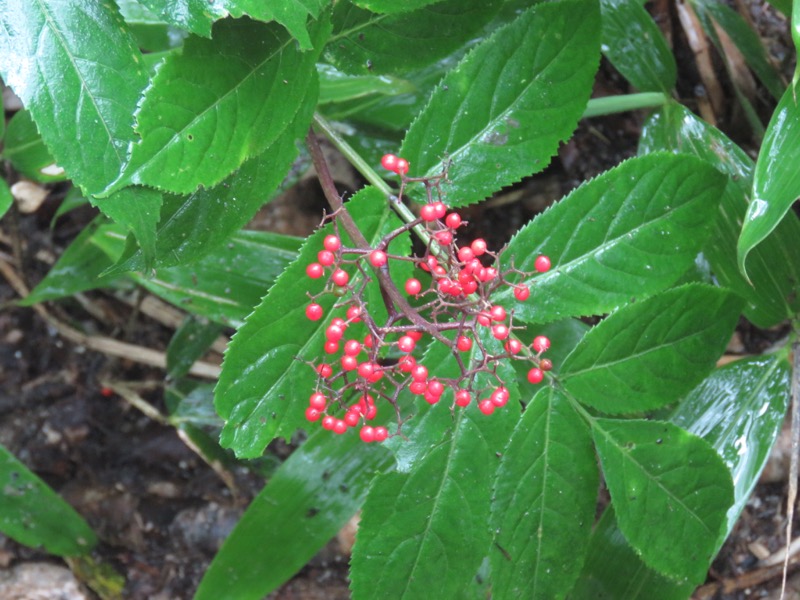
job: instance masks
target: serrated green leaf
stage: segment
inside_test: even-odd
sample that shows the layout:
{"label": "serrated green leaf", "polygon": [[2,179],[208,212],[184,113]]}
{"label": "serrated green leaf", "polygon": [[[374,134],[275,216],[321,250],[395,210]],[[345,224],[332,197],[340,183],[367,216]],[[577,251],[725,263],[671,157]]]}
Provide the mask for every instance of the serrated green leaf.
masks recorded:
{"label": "serrated green leaf", "polygon": [[253,501],[225,542],[206,572],[195,595],[195,600],[217,600],[221,598],[235,598],[239,600],[259,600],[285,582],[306,564],[309,560],[342,526],[362,504],[369,484],[375,474],[391,466],[390,454],[379,447],[368,447],[355,436],[332,437],[330,432],[319,429],[275,472],[268,483]]}
{"label": "serrated green leaf", "polygon": [[570,405],[566,396],[554,388],[544,388],[532,399],[517,426],[503,455],[495,482],[491,526],[495,534],[495,547],[492,553],[492,594],[494,598],[563,598],[571,588],[580,571],[594,519],[598,484],[598,472],[589,429],[583,420]]}
{"label": "serrated green leaf", "polygon": [[[130,184],[144,184],[177,193],[193,193],[200,186],[211,187],[219,183],[248,159],[264,152],[300,119],[308,126],[316,99],[317,79],[315,64],[317,53],[300,51],[283,29],[278,26],[243,19],[222,21],[214,26],[213,40],[194,38],[187,39],[182,54],[167,56],[146,92],[136,116],[138,133],[142,140],[133,146],[130,162],[119,179],[106,190],[106,194]],[[315,25],[314,40],[326,39],[329,26],[326,22]]]}
{"label": "serrated green leaf", "polygon": [[410,162],[410,173],[415,176],[432,175],[441,171],[443,156],[452,160],[446,192],[450,206],[461,206],[482,200],[503,187],[546,167],[559,146],[574,130],[588,100],[599,57],[599,14],[595,3],[565,1],[538,5],[476,47],[442,81],[432,94],[428,104],[410,127],[400,154]]}
{"label": "serrated green leaf", "polygon": [[4,59],[0,64],[0,74],[30,111],[59,166],[63,167],[74,182],[90,193],[99,191],[116,178],[128,157],[129,145],[134,141],[133,115],[146,80],[141,55],[132,40],[116,7],[111,2],[79,3],[44,0],[32,3],[25,0],[0,0],[0,54]]}
{"label": "serrated green leaf", "polygon": [[0,220],[3,217],[13,204],[13,197],[11,193],[7,183],[4,179],[0,178]]}
{"label": "serrated green leaf", "polygon": [[697,385],[712,368],[724,350],[737,323],[742,304],[738,297],[723,289],[697,284],[689,284],[620,308],[586,334],[561,367],[560,378],[567,391],[581,402],[608,414],[621,414],[647,411],[670,404]]}
{"label": "serrated green leaf", "polygon": [[52,230],[60,217],[81,206],[88,204],[89,202],[81,193],[79,188],[75,187],[71,187],[64,198],[59,205],[50,222],[50,229]]}
{"label": "serrated green leaf", "polygon": [[0,445],[0,531],[20,543],[34,548],[43,547],[47,552],[60,556],[75,556],[87,554],[97,542],[94,532],[79,514],[46,484],[4,447]]}
{"label": "serrated green leaf", "polygon": [[51,182],[64,180],[66,176],[63,169],[56,163],[38,131],[29,111],[20,109],[9,121],[4,142],[3,156],[10,161],[14,169],[31,179],[42,182]]}
{"label": "serrated green leaf", "polygon": [[323,54],[325,60],[345,72],[355,74],[399,74],[426,66],[448,55],[480,33],[481,29],[497,12],[501,4],[499,0],[447,0],[400,14],[380,15],[359,8],[348,2],[337,2],[333,15],[334,31]]}
{"label": "serrated green leaf", "polygon": [[[122,15],[139,47],[149,53],[160,52],[180,46],[186,36],[185,32],[160,19],[156,15],[134,0],[116,0]],[[145,60],[150,57],[146,55]]]}
{"label": "serrated green leaf", "polygon": [[[221,439],[222,446],[232,448],[239,457],[254,457],[260,455],[267,443],[277,435],[290,436],[296,429],[307,425],[304,415],[308,395],[313,391],[314,371],[305,361],[316,361],[322,353],[324,334],[335,298],[332,294],[324,294],[315,300],[323,307],[326,317],[313,323],[305,317],[305,307],[310,303],[309,296],[322,292],[327,278],[309,279],[304,271],[322,247],[322,240],[331,230],[327,226],[309,237],[296,261],[290,265],[272,287],[264,299],[234,336],[225,357],[222,374],[215,392],[215,403],[218,413],[226,422]],[[385,197],[377,189],[369,187],[359,192],[347,205],[367,240],[372,244],[399,225],[397,218],[390,212]]]}
{"label": "serrated green leaf", "polygon": [[640,154],[664,150],[695,155],[708,162],[729,178],[722,196],[720,211],[714,221],[713,232],[702,248],[720,284],[733,290],[747,301],[744,311],[745,316],[759,327],[769,328],[800,311],[800,298],[794,293],[796,282],[800,280],[800,220],[792,212],[783,219],[772,234],[750,252],[747,259],[747,268],[752,284],[745,280],[737,265],[735,247],[746,210],[752,182],[754,163],[743,151],[720,131],[698,118],[678,103],[669,103],[661,110],[653,114],[643,127],[639,150]]}
{"label": "serrated green leaf", "polygon": [[393,14],[391,13],[406,12],[417,9],[442,1],[440,0],[405,0],[401,2],[394,0],[352,0],[353,4],[367,10],[376,13]]}
{"label": "serrated green leaf", "polygon": [[285,27],[298,42],[302,50],[309,50],[313,45],[306,27],[307,19],[318,17],[323,7],[329,4],[329,0],[273,0],[266,2],[255,0],[140,0],[140,2],[166,21],[200,36],[212,37],[212,23],[228,16],[241,17],[246,15],[261,21],[276,21]]}
{"label": "serrated green leaf", "polygon": [[629,82],[641,91],[659,91],[669,94],[675,85],[677,67],[673,56],[661,32],[649,14],[643,7],[640,0],[600,0],[602,15],[602,52]]}
{"label": "serrated green leaf", "polygon": [[188,316],[184,320],[171,339],[166,353],[167,377],[175,379],[185,376],[194,362],[201,358],[218,336],[222,329],[220,325],[210,322],[204,318]]}
{"label": "serrated green leaf", "polygon": [[658,571],[673,578],[697,584],[703,581],[716,548],[716,541],[725,523],[725,514],[733,502],[733,485],[727,469],[719,456],[709,444],[670,423],[653,421],[597,419],[592,423],[594,440],[621,531],[647,564]]}
{"label": "serrated green leaf", "polygon": [[604,314],[635,299],[640,299],[668,287],[690,267],[700,246],[709,232],[710,224],[725,183],[724,177],[707,164],[693,157],[656,154],[629,160],[580,187],[521,229],[502,254],[520,270],[534,272],[533,264],[539,253],[550,257],[553,267],[549,272],[525,280],[531,288],[531,299],[523,303],[514,302],[511,288],[500,291],[495,299],[515,308],[515,317],[530,323],[546,323],[572,316]]}
{"label": "serrated green leaf", "polygon": [[739,269],[746,275],[746,259],[751,250],[768,236],[779,224],[793,203],[800,195],[800,170],[793,167],[800,162],[800,111],[790,87],[784,94],[775,110],[769,124],[759,155],[754,175],[752,199],[748,208],[738,243],[737,254]]}

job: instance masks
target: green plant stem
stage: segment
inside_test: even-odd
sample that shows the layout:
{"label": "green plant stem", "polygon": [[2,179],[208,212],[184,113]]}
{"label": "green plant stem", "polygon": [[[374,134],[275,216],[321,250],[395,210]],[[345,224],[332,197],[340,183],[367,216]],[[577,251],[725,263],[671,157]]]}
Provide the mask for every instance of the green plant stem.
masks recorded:
{"label": "green plant stem", "polygon": [[624,112],[646,108],[653,108],[662,106],[669,101],[669,97],[663,93],[657,92],[643,92],[640,93],[612,96],[590,99],[583,114],[583,118],[589,118],[622,112]]}

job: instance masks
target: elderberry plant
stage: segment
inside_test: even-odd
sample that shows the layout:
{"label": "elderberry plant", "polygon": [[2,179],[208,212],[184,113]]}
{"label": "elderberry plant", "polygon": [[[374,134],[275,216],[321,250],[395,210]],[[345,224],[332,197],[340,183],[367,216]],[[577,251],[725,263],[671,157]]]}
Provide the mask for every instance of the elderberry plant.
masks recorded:
{"label": "elderberry plant", "polygon": [[[295,449],[269,479],[214,559],[195,594],[196,599],[261,598],[289,579],[358,511],[361,520],[349,569],[353,598],[689,598],[737,520],[767,458],[786,410],[800,301],[800,223],[790,207],[800,193],[800,109],[746,23],[722,2],[686,0],[679,10],[692,12],[723,59],[734,42],[764,89],[758,101],[730,81],[754,131],[765,130],[758,161],[683,104],[676,90],[687,89],[666,39],[640,0],[452,0],[272,2],[121,0],[117,3],[0,0],[0,74],[26,107],[11,118],[3,138],[8,177],[74,184],[58,214],[86,202],[99,212],[22,304],[55,300],[100,287],[140,286],[210,324],[189,318],[167,350],[166,417],[214,464],[248,465],[280,437]],[[466,234],[466,208],[510,189],[525,196],[582,120],[633,109],[644,110],[637,154],[584,182],[522,225],[503,248]],[[17,540],[64,556],[87,553],[96,542],[86,522],[3,448],[0,530]],[[312,164],[329,206],[317,230],[303,239],[245,229],[255,213]],[[741,319],[759,328],[780,328],[788,336],[778,350],[716,366]],[[188,369],[225,326],[235,330],[214,385],[191,379]],[[343,199],[320,147],[321,137],[362,176],[365,185]],[[602,56],[637,92],[591,99]],[[10,187],[0,180],[0,212],[12,205]],[[23,505],[43,507],[40,526]],[[800,14],[794,10],[793,33],[800,36]]]}

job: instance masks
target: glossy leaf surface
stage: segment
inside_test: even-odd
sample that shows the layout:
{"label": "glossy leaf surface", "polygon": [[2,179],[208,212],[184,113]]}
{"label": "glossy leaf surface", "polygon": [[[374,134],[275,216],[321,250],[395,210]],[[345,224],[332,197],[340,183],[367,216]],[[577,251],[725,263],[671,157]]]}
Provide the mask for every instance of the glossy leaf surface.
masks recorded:
{"label": "glossy leaf surface", "polygon": [[46,143],[59,165],[64,168],[75,183],[91,193],[102,189],[117,176],[127,159],[130,143],[134,140],[133,115],[146,80],[141,58],[114,3],[81,3],[46,0],[31,2],[24,0],[1,0],[0,5],[0,54],[4,59],[0,64],[0,72],[6,84],[13,88],[35,120]]}
{"label": "glossy leaf surface", "polygon": [[56,164],[37,129],[29,111],[23,109],[17,112],[9,121],[3,146],[3,156],[10,161],[15,170],[31,179],[42,182],[63,181],[66,177],[62,168]]}
{"label": "glossy leaf surface", "polygon": [[660,30],[642,4],[640,0],[601,0],[602,22],[602,51],[620,73],[634,86],[640,91],[659,91],[669,94],[675,84],[677,67],[673,56]]}
{"label": "glossy leaf surface", "polygon": [[271,0],[267,2],[255,0],[141,0],[141,4],[147,6],[155,13],[176,26],[201,36],[208,37],[212,36],[212,23],[228,16],[239,17],[246,15],[261,21],[276,21],[285,27],[299,43],[301,49],[308,50],[314,45],[307,29],[307,21],[309,17],[317,18],[322,8],[328,4],[329,0]]}
{"label": "glossy leaf surface", "polygon": [[[540,253],[551,258],[552,270],[526,280],[532,291],[530,300],[515,306],[515,317],[531,323],[545,323],[573,316],[604,314],[635,299],[640,299],[665,288],[678,279],[692,264],[700,246],[708,234],[711,220],[725,183],[724,177],[702,161],[690,157],[659,154],[630,160],[584,184],[522,228],[509,243],[503,256],[522,271],[534,272],[533,263]],[[513,301],[513,292],[507,289],[498,292],[497,299],[509,307]]]}
{"label": "glossy leaf surface", "polygon": [[20,543],[34,548],[43,547],[47,552],[60,556],[75,556],[89,553],[96,542],[96,536],[89,526],[79,514],[57,494],[4,447],[0,445],[0,531]]}
{"label": "glossy leaf surface", "polygon": [[719,283],[733,290],[747,301],[744,312],[745,316],[759,327],[768,328],[780,322],[800,310],[800,298],[794,293],[796,282],[800,280],[800,219],[790,212],[767,238],[749,253],[746,264],[751,283],[747,281],[739,270],[736,258],[736,244],[748,204],[753,178],[754,163],[742,150],[721,132],[705,122],[677,103],[670,103],[650,117],[643,128],[639,150],[640,154],[664,150],[694,155],[706,161],[729,178],[723,193],[719,212],[713,222],[713,232],[702,248]]}
{"label": "glossy leaf surface", "polygon": [[319,104],[346,102],[367,96],[380,95],[392,96],[412,92],[416,89],[412,83],[398,78],[387,76],[349,75],[341,72],[329,65],[318,64],[317,69],[320,76]]}
{"label": "glossy leaf surface", "polygon": [[737,323],[742,304],[739,298],[724,289],[697,284],[676,288],[619,309],[588,332],[560,368],[561,380],[567,391],[581,402],[608,414],[643,412],[670,404],[697,385],[714,366],[716,361],[723,352]]}
{"label": "glossy leaf surface", "polygon": [[406,12],[439,2],[440,0],[404,0],[402,3],[395,0],[353,0],[352,3],[361,8],[377,13],[383,13],[387,14],[401,12]]}
{"label": "glossy leaf surface", "polygon": [[588,100],[599,58],[598,13],[595,3],[576,3],[565,1],[538,5],[498,31],[468,54],[455,69],[451,70],[433,92],[429,102],[409,129],[400,154],[410,162],[410,174],[414,176],[432,175],[441,171],[443,156],[453,161],[449,171],[450,184],[446,187],[448,205],[461,206],[482,200],[500,189],[546,167],[561,142],[573,132]]}
{"label": "glossy leaf surface", "polygon": [[[317,77],[314,63],[318,55],[314,52],[302,52],[280,26],[244,20],[232,21],[227,20],[215,25],[213,39],[188,38],[181,54],[168,56],[154,77],[136,114],[137,132],[142,139],[133,148],[130,162],[121,177],[106,193],[130,184],[144,184],[177,193],[192,193],[200,186],[211,187],[220,182],[249,158],[262,153],[273,144],[300,118],[307,127],[316,99]],[[315,27],[315,40],[325,39],[330,28],[320,24]]]}
{"label": "glossy leaf surface", "polygon": [[598,419],[593,422],[593,437],[621,530],[627,539],[649,566],[671,577],[697,584],[704,580],[708,565],[716,550],[716,541],[725,523],[725,514],[733,502],[733,487],[730,475],[721,458],[708,443],[667,422]]}
{"label": "glossy leaf surface", "polygon": [[496,13],[501,3],[499,0],[445,0],[413,11],[394,14],[377,14],[360,8],[348,2],[337,2],[333,15],[334,31],[323,53],[324,59],[344,72],[354,74],[399,74],[428,65],[446,56],[479,34],[482,28]]}
{"label": "glossy leaf surface", "polygon": [[491,527],[495,534],[495,547],[491,553],[492,569],[492,595],[496,598],[563,598],[571,588],[579,573],[593,523],[597,496],[598,472],[589,429],[584,421],[574,410],[565,396],[554,388],[549,387],[542,390],[530,401],[503,454],[494,487]]}
{"label": "glossy leaf surface", "polygon": [[800,171],[794,167],[800,163],[800,109],[790,88],[783,95],[771,118],[757,161],[754,176],[752,199],[747,211],[738,244],[738,261],[740,270],[746,274],[746,259],[751,250],[768,236],[779,224],[793,203],[800,195]]}
{"label": "glossy leaf surface", "polygon": [[239,600],[259,600],[285,582],[310,560],[319,549],[334,536],[362,504],[369,484],[376,473],[391,466],[391,456],[383,448],[367,446],[355,435],[336,437],[330,432],[319,429],[278,469],[264,488],[252,502],[217,554],[201,581],[194,600],[217,600],[221,598],[235,598]]}
{"label": "glossy leaf surface", "polygon": [[[316,360],[322,352],[324,333],[335,298],[330,293],[317,298],[326,316],[323,320],[312,322],[305,317],[305,308],[310,302],[309,297],[322,291],[327,278],[311,279],[305,275],[306,265],[315,261],[329,227],[319,230],[306,241],[297,260],[291,264],[270,289],[268,294],[233,337],[224,361],[222,374],[215,392],[215,403],[218,413],[226,422],[221,438],[222,446],[232,448],[239,457],[254,457],[260,455],[267,443],[278,435],[289,437],[298,428],[308,425],[304,415],[308,396],[312,390],[316,375],[306,361]],[[397,226],[396,217],[390,216],[387,203],[382,194],[374,188],[366,188],[357,194],[347,205],[368,241],[374,241]]]}

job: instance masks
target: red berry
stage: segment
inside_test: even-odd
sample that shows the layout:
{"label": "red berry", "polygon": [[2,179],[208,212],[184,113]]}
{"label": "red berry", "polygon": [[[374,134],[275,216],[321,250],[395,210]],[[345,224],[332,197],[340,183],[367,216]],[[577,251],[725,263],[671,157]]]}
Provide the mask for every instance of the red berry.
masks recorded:
{"label": "red berry", "polygon": [[426,390],[423,395],[425,401],[432,405],[438,403],[439,399],[440,401],[440,396],[437,396]]}
{"label": "red berry", "polygon": [[510,354],[517,354],[521,351],[522,345],[520,341],[516,339],[511,339],[506,342],[505,347],[506,351]]}
{"label": "red berry", "polygon": [[551,267],[551,262],[549,258],[544,255],[539,255],[535,261],[534,266],[535,270],[541,273],[547,272]]}
{"label": "red berry", "polygon": [[341,357],[341,366],[344,371],[351,371],[357,368],[358,364],[358,359],[354,356],[346,355]]}
{"label": "red berry", "polygon": [[471,350],[472,346],[472,340],[465,336],[460,336],[457,340],[456,345],[458,350],[462,352],[467,352]]}
{"label": "red berry", "polygon": [[383,168],[392,171],[396,171],[397,167],[398,157],[393,154],[384,154],[381,159],[381,164]]}
{"label": "red berry", "polygon": [[413,330],[412,331],[408,331],[406,335],[407,335],[412,338],[415,342],[419,342],[422,338],[423,336],[422,332]]}
{"label": "red berry", "polygon": [[468,246],[464,246],[459,248],[457,254],[459,260],[463,263],[469,263],[475,256],[473,250]]}
{"label": "red berry", "polygon": [[544,371],[549,371],[551,370],[553,365],[551,360],[549,359],[541,359],[539,365],[540,369]]}
{"label": "red berry", "polygon": [[375,371],[375,366],[370,362],[362,362],[358,367],[358,375],[364,379],[368,379],[372,377]]}
{"label": "red berry", "polygon": [[447,207],[442,201],[437,201],[432,204],[436,212],[436,219],[443,219],[445,216],[447,211]]}
{"label": "red berry", "polygon": [[408,353],[413,352],[416,344],[415,340],[411,337],[407,335],[401,337],[398,341],[398,347],[400,351],[404,353]]}
{"label": "red berry", "polygon": [[401,372],[410,373],[412,369],[416,363],[416,359],[412,356],[405,356],[401,357],[398,363],[398,367]]}
{"label": "red berry", "polygon": [[322,318],[323,314],[323,309],[319,304],[313,303],[306,307],[306,316],[309,320],[316,321]]}
{"label": "red berry", "polygon": [[383,266],[387,263],[388,259],[387,255],[384,251],[378,250],[374,250],[369,256],[370,264],[374,267],[378,268]]}
{"label": "red berry", "polygon": [[347,325],[346,321],[344,319],[337,317],[338,318],[333,318],[331,321],[331,325],[338,326],[336,327],[341,327],[343,330],[346,329]]}
{"label": "red berry", "polygon": [[376,417],[377,413],[377,409],[375,405],[373,404],[369,404],[366,411],[364,415],[367,420],[372,420]]}
{"label": "red berry", "polygon": [[360,353],[362,347],[360,343],[356,340],[346,340],[344,347],[344,353],[345,355],[354,357]]}
{"label": "red berry", "polygon": [[405,286],[406,293],[410,295],[414,295],[419,294],[422,288],[421,282],[415,278],[411,278],[406,281]]}
{"label": "red berry", "polygon": [[305,412],[305,416],[308,421],[313,422],[318,421],[321,415],[320,410],[316,409],[312,407],[308,407]]}
{"label": "red berry", "polygon": [[514,287],[514,294],[517,300],[522,301],[527,300],[530,295],[530,290],[526,285],[522,284]]}
{"label": "red berry", "polygon": [[324,238],[323,245],[326,250],[333,252],[337,251],[341,246],[341,240],[337,236],[333,235],[329,235]]}
{"label": "red berry", "polygon": [[338,342],[329,340],[325,343],[324,348],[325,353],[329,354],[333,354],[339,351],[339,346]]}
{"label": "red berry", "polygon": [[490,313],[487,311],[482,311],[478,314],[477,319],[478,323],[483,326],[488,327],[491,323],[492,318]]}
{"label": "red berry", "polygon": [[497,388],[493,391],[491,395],[490,400],[496,407],[501,407],[506,405],[509,399],[510,395],[507,389],[501,386]]}
{"label": "red berry", "polygon": [[504,340],[508,338],[510,331],[508,327],[502,324],[497,325],[493,326],[492,331],[494,337],[499,340]]}
{"label": "red berry", "polygon": [[436,220],[436,216],[437,212],[433,204],[425,204],[420,210],[420,216],[422,220],[428,222],[432,222]]}
{"label": "red berry", "polygon": [[375,441],[375,429],[370,426],[365,426],[361,428],[359,435],[362,441],[366,443],[370,443]]}
{"label": "red berry", "polygon": [[435,233],[434,236],[438,242],[440,244],[444,246],[449,246],[453,241],[453,235],[450,231],[446,230],[442,230]]}
{"label": "red berry", "polygon": [[484,239],[480,238],[476,238],[470,245],[470,247],[475,257],[476,256],[480,256],[484,254],[487,249],[487,245]]}
{"label": "red berry", "polygon": [[550,346],[550,340],[545,336],[538,336],[534,338],[532,345],[533,349],[538,353],[545,352]]}
{"label": "red berry", "polygon": [[434,396],[438,397],[442,395],[444,391],[444,385],[440,381],[434,380],[430,380],[427,385],[427,391]]}
{"label": "red berry", "polygon": [[341,287],[346,286],[349,280],[349,276],[347,272],[341,269],[338,269],[333,272],[332,277],[333,283]]}
{"label": "red berry", "polygon": [[473,280],[462,284],[462,292],[467,295],[474,293],[477,290],[478,284],[475,280]]}
{"label": "red berry", "polygon": [[503,321],[506,317],[506,311],[503,307],[498,305],[491,306],[490,312],[491,318],[496,321]]}
{"label": "red berry", "polygon": [[320,264],[324,266],[330,266],[334,264],[335,260],[335,254],[328,250],[323,250],[318,253],[317,257]]}
{"label": "red berry", "polygon": [[324,273],[324,267],[319,263],[310,263],[306,268],[306,273],[309,278],[316,279],[321,277]]}
{"label": "red berry", "polygon": [[417,395],[422,395],[426,393],[427,389],[427,384],[423,381],[413,381],[409,386],[409,390],[412,394]]}
{"label": "red berry", "polygon": [[490,415],[495,411],[495,406],[490,399],[485,399],[479,402],[478,407],[481,412],[486,415]]}
{"label": "red berry", "polygon": [[323,418],[322,423],[322,427],[327,430],[333,430],[335,425],[336,421],[335,417],[328,415]]}
{"label": "red berry", "polygon": [[361,307],[353,305],[348,308],[346,315],[349,322],[356,323],[361,322]]}
{"label": "red berry", "polygon": [[322,394],[318,392],[314,392],[310,397],[309,402],[309,406],[320,411],[326,410],[327,402],[326,397]]}
{"label": "red berry", "polygon": [[383,376],[383,370],[377,365],[375,365],[372,375],[367,379],[371,383],[377,383]]}
{"label": "red berry", "polygon": [[333,429],[334,433],[340,435],[346,432],[348,427],[346,422],[341,419],[336,419],[334,422]]}
{"label": "red berry", "polygon": [[450,213],[445,220],[446,225],[451,229],[457,229],[462,223],[461,216],[457,213]]}
{"label": "red berry", "polygon": [[104,397],[108,398],[113,396],[114,395],[114,391],[112,388],[108,387],[101,387],[100,392],[100,394]]}
{"label": "red berry", "polygon": [[411,372],[411,376],[413,380],[418,381],[425,381],[428,376],[428,370],[424,365],[417,364],[412,368]]}
{"label": "red berry", "polygon": [[341,326],[332,324],[327,328],[326,333],[326,338],[328,341],[337,342],[342,338],[344,334],[344,330]]}
{"label": "red berry", "polygon": [[404,175],[408,172],[409,168],[409,163],[406,159],[398,158],[394,171],[400,175]]}
{"label": "red berry", "polygon": [[331,376],[333,372],[332,367],[328,364],[322,363],[316,367],[316,370],[319,375],[324,378],[327,378]]}
{"label": "red berry", "polygon": [[387,439],[388,435],[388,430],[384,427],[375,427],[375,442],[381,442]]}
{"label": "red berry", "polygon": [[537,368],[533,368],[528,371],[527,377],[528,381],[533,384],[537,384],[544,380],[544,373],[541,369]]}
{"label": "red berry", "polygon": [[343,419],[347,426],[351,427],[355,427],[359,423],[361,416],[359,411],[348,410]]}
{"label": "red berry", "polygon": [[471,395],[469,391],[465,390],[459,390],[456,394],[455,398],[455,402],[457,406],[464,407],[468,406],[471,401]]}
{"label": "red berry", "polygon": [[364,339],[364,346],[368,348],[372,348],[373,346],[373,339],[371,334],[367,334]]}
{"label": "red berry", "polygon": [[480,270],[478,277],[482,282],[486,282],[490,281],[495,278],[498,274],[497,269],[492,267],[488,267]]}

